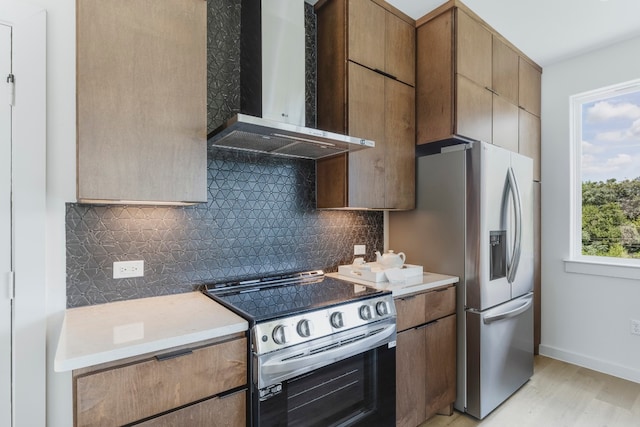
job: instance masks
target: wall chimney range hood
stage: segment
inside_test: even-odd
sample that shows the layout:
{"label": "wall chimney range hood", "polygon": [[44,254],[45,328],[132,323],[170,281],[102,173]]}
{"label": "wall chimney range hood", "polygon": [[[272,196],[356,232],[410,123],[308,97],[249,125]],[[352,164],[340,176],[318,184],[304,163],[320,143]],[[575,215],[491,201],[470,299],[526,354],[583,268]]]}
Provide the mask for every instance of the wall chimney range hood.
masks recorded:
{"label": "wall chimney range hood", "polygon": [[318,159],[375,146],[373,141],[311,128],[305,126],[305,47],[304,0],[242,0],[240,46],[241,53],[240,66],[240,112],[207,136],[209,145],[297,158]]}

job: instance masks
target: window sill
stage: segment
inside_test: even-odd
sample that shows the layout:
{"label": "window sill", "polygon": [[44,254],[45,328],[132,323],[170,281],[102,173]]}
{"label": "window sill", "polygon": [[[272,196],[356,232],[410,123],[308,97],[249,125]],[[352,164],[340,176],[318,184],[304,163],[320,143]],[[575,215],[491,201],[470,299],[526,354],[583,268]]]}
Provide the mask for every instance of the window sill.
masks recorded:
{"label": "window sill", "polygon": [[565,272],[570,273],[593,275],[629,279],[640,280],[640,264],[634,264],[612,261],[606,261],[599,258],[597,260],[577,259],[570,259],[564,260],[565,266]]}

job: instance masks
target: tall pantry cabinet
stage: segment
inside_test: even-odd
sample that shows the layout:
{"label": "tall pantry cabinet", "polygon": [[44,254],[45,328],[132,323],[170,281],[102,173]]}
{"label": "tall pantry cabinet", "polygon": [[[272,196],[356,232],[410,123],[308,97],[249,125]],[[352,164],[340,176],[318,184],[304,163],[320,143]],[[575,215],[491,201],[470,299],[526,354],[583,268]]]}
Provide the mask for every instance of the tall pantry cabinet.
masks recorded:
{"label": "tall pantry cabinet", "polygon": [[459,0],[451,0],[416,21],[416,141],[419,151],[431,143],[455,140],[483,140],[532,158],[534,166],[534,192],[536,199],[534,218],[536,229],[534,260],[534,291],[535,297],[534,312],[535,348],[536,354],[540,339],[540,217],[541,83],[542,68],[525,55],[492,28]]}
{"label": "tall pantry cabinet", "polygon": [[415,168],[414,161],[415,145],[415,21],[381,0],[320,0],[315,7],[317,18],[318,59],[317,82],[318,128],[375,140],[376,147],[317,161],[317,208],[412,209],[415,205]]}

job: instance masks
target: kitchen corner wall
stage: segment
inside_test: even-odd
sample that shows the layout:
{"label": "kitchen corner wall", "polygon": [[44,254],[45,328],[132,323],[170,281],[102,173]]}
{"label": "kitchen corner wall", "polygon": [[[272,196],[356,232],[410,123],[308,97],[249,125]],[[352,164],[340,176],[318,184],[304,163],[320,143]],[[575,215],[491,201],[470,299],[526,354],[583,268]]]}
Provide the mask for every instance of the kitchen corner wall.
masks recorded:
{"label": "kitchen corner wall", "polygon": [[[374,250],[383,248],[383,216],[381,212],[357,211],[319,211],[315,209],[315,161],[297,160],[211,148],[208,153],[208,202],[194,206],[182,207],[101,206],[68,203],[66,213],[67,286],[67,308],[130,299],[192,291],[204,283],[246,279],[264,275],[314,269],[337,270],[337,265],[353,261],[353,244],[367,244],[367,259],[372,259]],[[240,1],[208,0],[208,130],[213,130],[239,110],[239,41]],[[315,20],[312,7],[305,3],[305,23],[307,31],[307,124],[313,126],[315,119]],[[113,261],[145,260],[145,276],[133,279],[111,279]]]}

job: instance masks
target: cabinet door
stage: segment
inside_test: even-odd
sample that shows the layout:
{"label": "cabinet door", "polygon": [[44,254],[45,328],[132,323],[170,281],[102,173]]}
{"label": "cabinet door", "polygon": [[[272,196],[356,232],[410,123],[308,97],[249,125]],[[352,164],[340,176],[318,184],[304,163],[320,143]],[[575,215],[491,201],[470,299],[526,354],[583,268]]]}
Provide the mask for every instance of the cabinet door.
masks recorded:
{"label": "cabinet door", "polygon": [[396,427],[413,427],[417,426],[426,419],[426,410],[427,402],[425,385],[428,380],[426,375],[425,354],[427,353],[425,331],[424,327],[419,329],[411,329],[397,334],[396,361]]}
{"label": "cabinet door", "polygon": [[417,28],[416,35],[416,143],[420,144],[439,140],[451,137],[454,132],[454,63],[452,51],[454,46],[453,21],[453,9],[440,15]]}
{"label": "cabinet door", "polygon": [[540,118],[541,110],[541,72],[537,70],[534,66],[521,57],[519,60],[519,106]]}
{"label": "cabinet door", "polygon": [[385,67],[385,38],[386,12],[383,8],[368,0],[349,0],[348,7],[348,59],[357,63],[375,70],[376,69],[384,71]]}
{"label": "cabinet door", "polygon": [[386,16],[386,49],[385,72],[393,76],[399,80],[413,86],[415,85],[415,49],[416,45],[415,36],[415,27],[391,13],[387,11]]}
{"label": "cabinet door", "polygon": [[524,155],[532,158],[534,163],[533,168],[533,177],[534,181],[540,181],[541,175],[540,169],[541,131],[541,127],[540,118],[522,109],[519,109],[519,152]]}
{"label": "cabinet door", "polygon": [[386,162],[385,166],[386,176],[385,207],[397,209],[413,209],[415,205],[415,146],[414,142],[415,128],[415,92],[413,88],[403,83],[390,79],[385,79],[385,96],[386,100],[385,125]]}
{"label": "cabinet door", "polygon": [[477,140],[488,142],[492,142],[492,114],[493,94],[487,89],[458,74],[457,79],[456,110],[456,134]]}
{"label": "cabinet door", "polygon": [[366,68],[350,62],[348,68],[348,87],[349,91],[348,112],[348,124],[349,134],[375,141],[375,148],[366,149],[349,154],[348,190],[350,207],[378,208],[385,208],[385,158],[386,152],[385,129],[385,77]]}
{"label": "cabinet door", "polygon": [[518,101],[519,58],[517,53],[494,35],[492,39],[492,87],[494,91],[507,101],[517,105]]}
{"label": "cabinet door", "polygon": [[429,324],[425,327],[426,341],[425,359],[426,363],[426,390],[425,401],[427,405],[425,419],[441,412],[449,415],[456,397],[456,315],[454,314]]}
{"label": "cabinet door", "polygon": [[213,398],[186,407],[136,425],[146,427],[173,427],[178,426],[201,427],[208,427],[212,426],[221,427],[246,427],[246,391],[242,391],[237,393],[226,396]]}
{"label": "cabinet door", "polygon": [[514,152],[518,152],[519,126],[519,108],[501,96],[494,94],[493,97],[492,136],[492,140],[493,144],[503,147]]}
{"label": "cabinet door", "polygon": [[456,64],[456,72],[465,76],[470,79],[483,88],[491,88],[492,84],[492,34],[483,26],[460,9],[456,9],[457,23],[456,33],[457,37]]}
{"label": "cabinet door", "polygon": [[206,155],[206,3],[200,0],[176,1],[168,0],[114,1],[83,0],[77,2],[77,195],[80,201],[99,200],[124,201],[203,202],[207,200]]}

